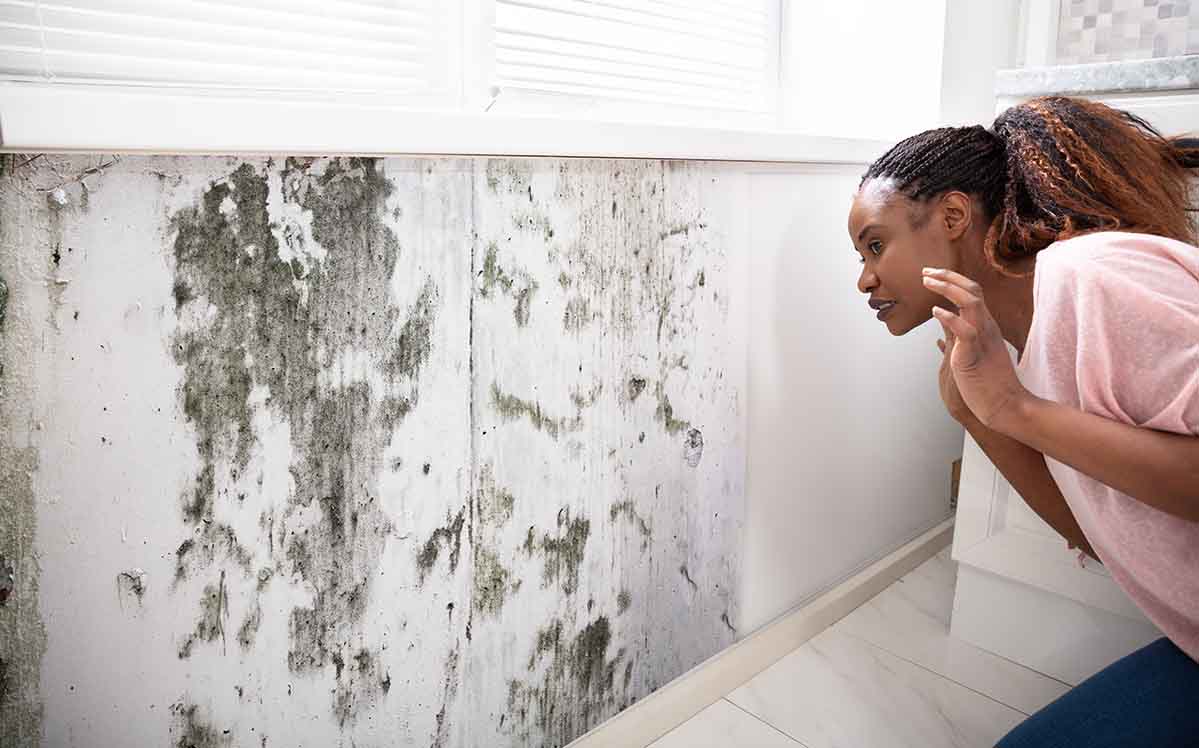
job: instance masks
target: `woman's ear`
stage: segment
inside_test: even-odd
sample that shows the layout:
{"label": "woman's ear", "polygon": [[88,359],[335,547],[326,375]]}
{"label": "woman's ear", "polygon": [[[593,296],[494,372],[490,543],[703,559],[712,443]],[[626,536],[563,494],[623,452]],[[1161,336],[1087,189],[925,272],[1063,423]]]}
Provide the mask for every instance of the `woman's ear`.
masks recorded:
{"label": "woman's ear", "polygon": [[971,200],[966,194],[956,191],[952,191],[943,195],[941,199],[941,218],[947,239],[956,240],[964,236],[969,229],[972,221]]}

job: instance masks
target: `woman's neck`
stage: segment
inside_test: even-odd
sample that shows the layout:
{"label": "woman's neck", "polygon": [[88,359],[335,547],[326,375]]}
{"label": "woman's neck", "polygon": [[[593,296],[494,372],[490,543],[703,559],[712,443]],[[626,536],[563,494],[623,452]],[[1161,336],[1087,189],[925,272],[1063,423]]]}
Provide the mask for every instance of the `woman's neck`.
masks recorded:
{"label": "woman's neck", "polygon": [[1033,313],[1033,272],[1036,260],[1029,258],[1027,262],[1015,269],[1028,274],[1017,278],[1003,274],[984,260],[984,265],[975,271],[976,280],[983,288],[985,303],[992,316],[996,321],[1005,340],[1013,346],[1022,355],[1031,325]]}

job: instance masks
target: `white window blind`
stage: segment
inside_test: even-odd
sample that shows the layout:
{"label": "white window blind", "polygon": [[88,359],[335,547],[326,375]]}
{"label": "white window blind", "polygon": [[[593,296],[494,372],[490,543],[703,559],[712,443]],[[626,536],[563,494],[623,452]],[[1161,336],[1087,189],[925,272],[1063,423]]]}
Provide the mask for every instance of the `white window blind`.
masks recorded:
{"label": "white window blind", "polygon": [[457,3],[427,0],[0,0],[0,75],[9,80],[163,86],[348,94],[395,95],[402,101],[458,95],[462,54]]}
{"label": "white window blind", "polygon": [[731,112],[763,114],[775,111],[778,66],[778,3],[765,0],[495,0],[493,82],[502,90],[515,90],[623,100]]}

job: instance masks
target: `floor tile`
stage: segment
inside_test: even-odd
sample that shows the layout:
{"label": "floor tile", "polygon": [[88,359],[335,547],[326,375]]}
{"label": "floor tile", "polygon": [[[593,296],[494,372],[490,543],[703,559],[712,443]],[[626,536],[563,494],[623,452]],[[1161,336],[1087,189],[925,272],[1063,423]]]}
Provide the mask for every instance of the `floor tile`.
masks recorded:
{"label": "floor tile", "polygon": [[721,699],[652,744],[648,748],[728,748],[733,745],[757,748],[806,748],[799,743],[726,700]]}
{"label": "floor tile", "polygon": [[1021,713],[862,640],[830,629],[825,631],[729,695],[727,699],[803,743],[808,748],[901,748],[974,748],[991,745],[1025,718]]}
{"label": "floor tile", "polygon": [[1034,713],[1069,690],[1068,685],[949,636],[949,626],[954,597],[956,565],[945,551],[926,562],[836,624],[832,629],[863,639],[892,653],[984,694],[1025,714]]}

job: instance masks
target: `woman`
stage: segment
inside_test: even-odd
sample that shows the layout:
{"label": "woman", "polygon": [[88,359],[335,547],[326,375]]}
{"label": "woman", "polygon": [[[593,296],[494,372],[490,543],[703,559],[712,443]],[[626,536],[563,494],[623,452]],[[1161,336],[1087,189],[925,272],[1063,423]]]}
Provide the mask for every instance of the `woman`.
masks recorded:
{"label": "woman", "polygon": [[[894,335],[904,334],[935,316],[945,331],[939,387],[946,406],[1034,510],[1074,546],[1096,559],[1166,636],[1106,668],[1013,730],[998,746],[1199,746],[1199,251],[1188,215],[1188,169],[1199,167],[1199,142],[1164,138],[1134,115],[1084,100],[1047,96],[1008,109],[988,130],[981,127],[935,129],[904,140],[874,163],[863,178],[849,218],[849,232],[864,264],[858,286]],[[1014,366],[1004,340],[1020,353]]]}

